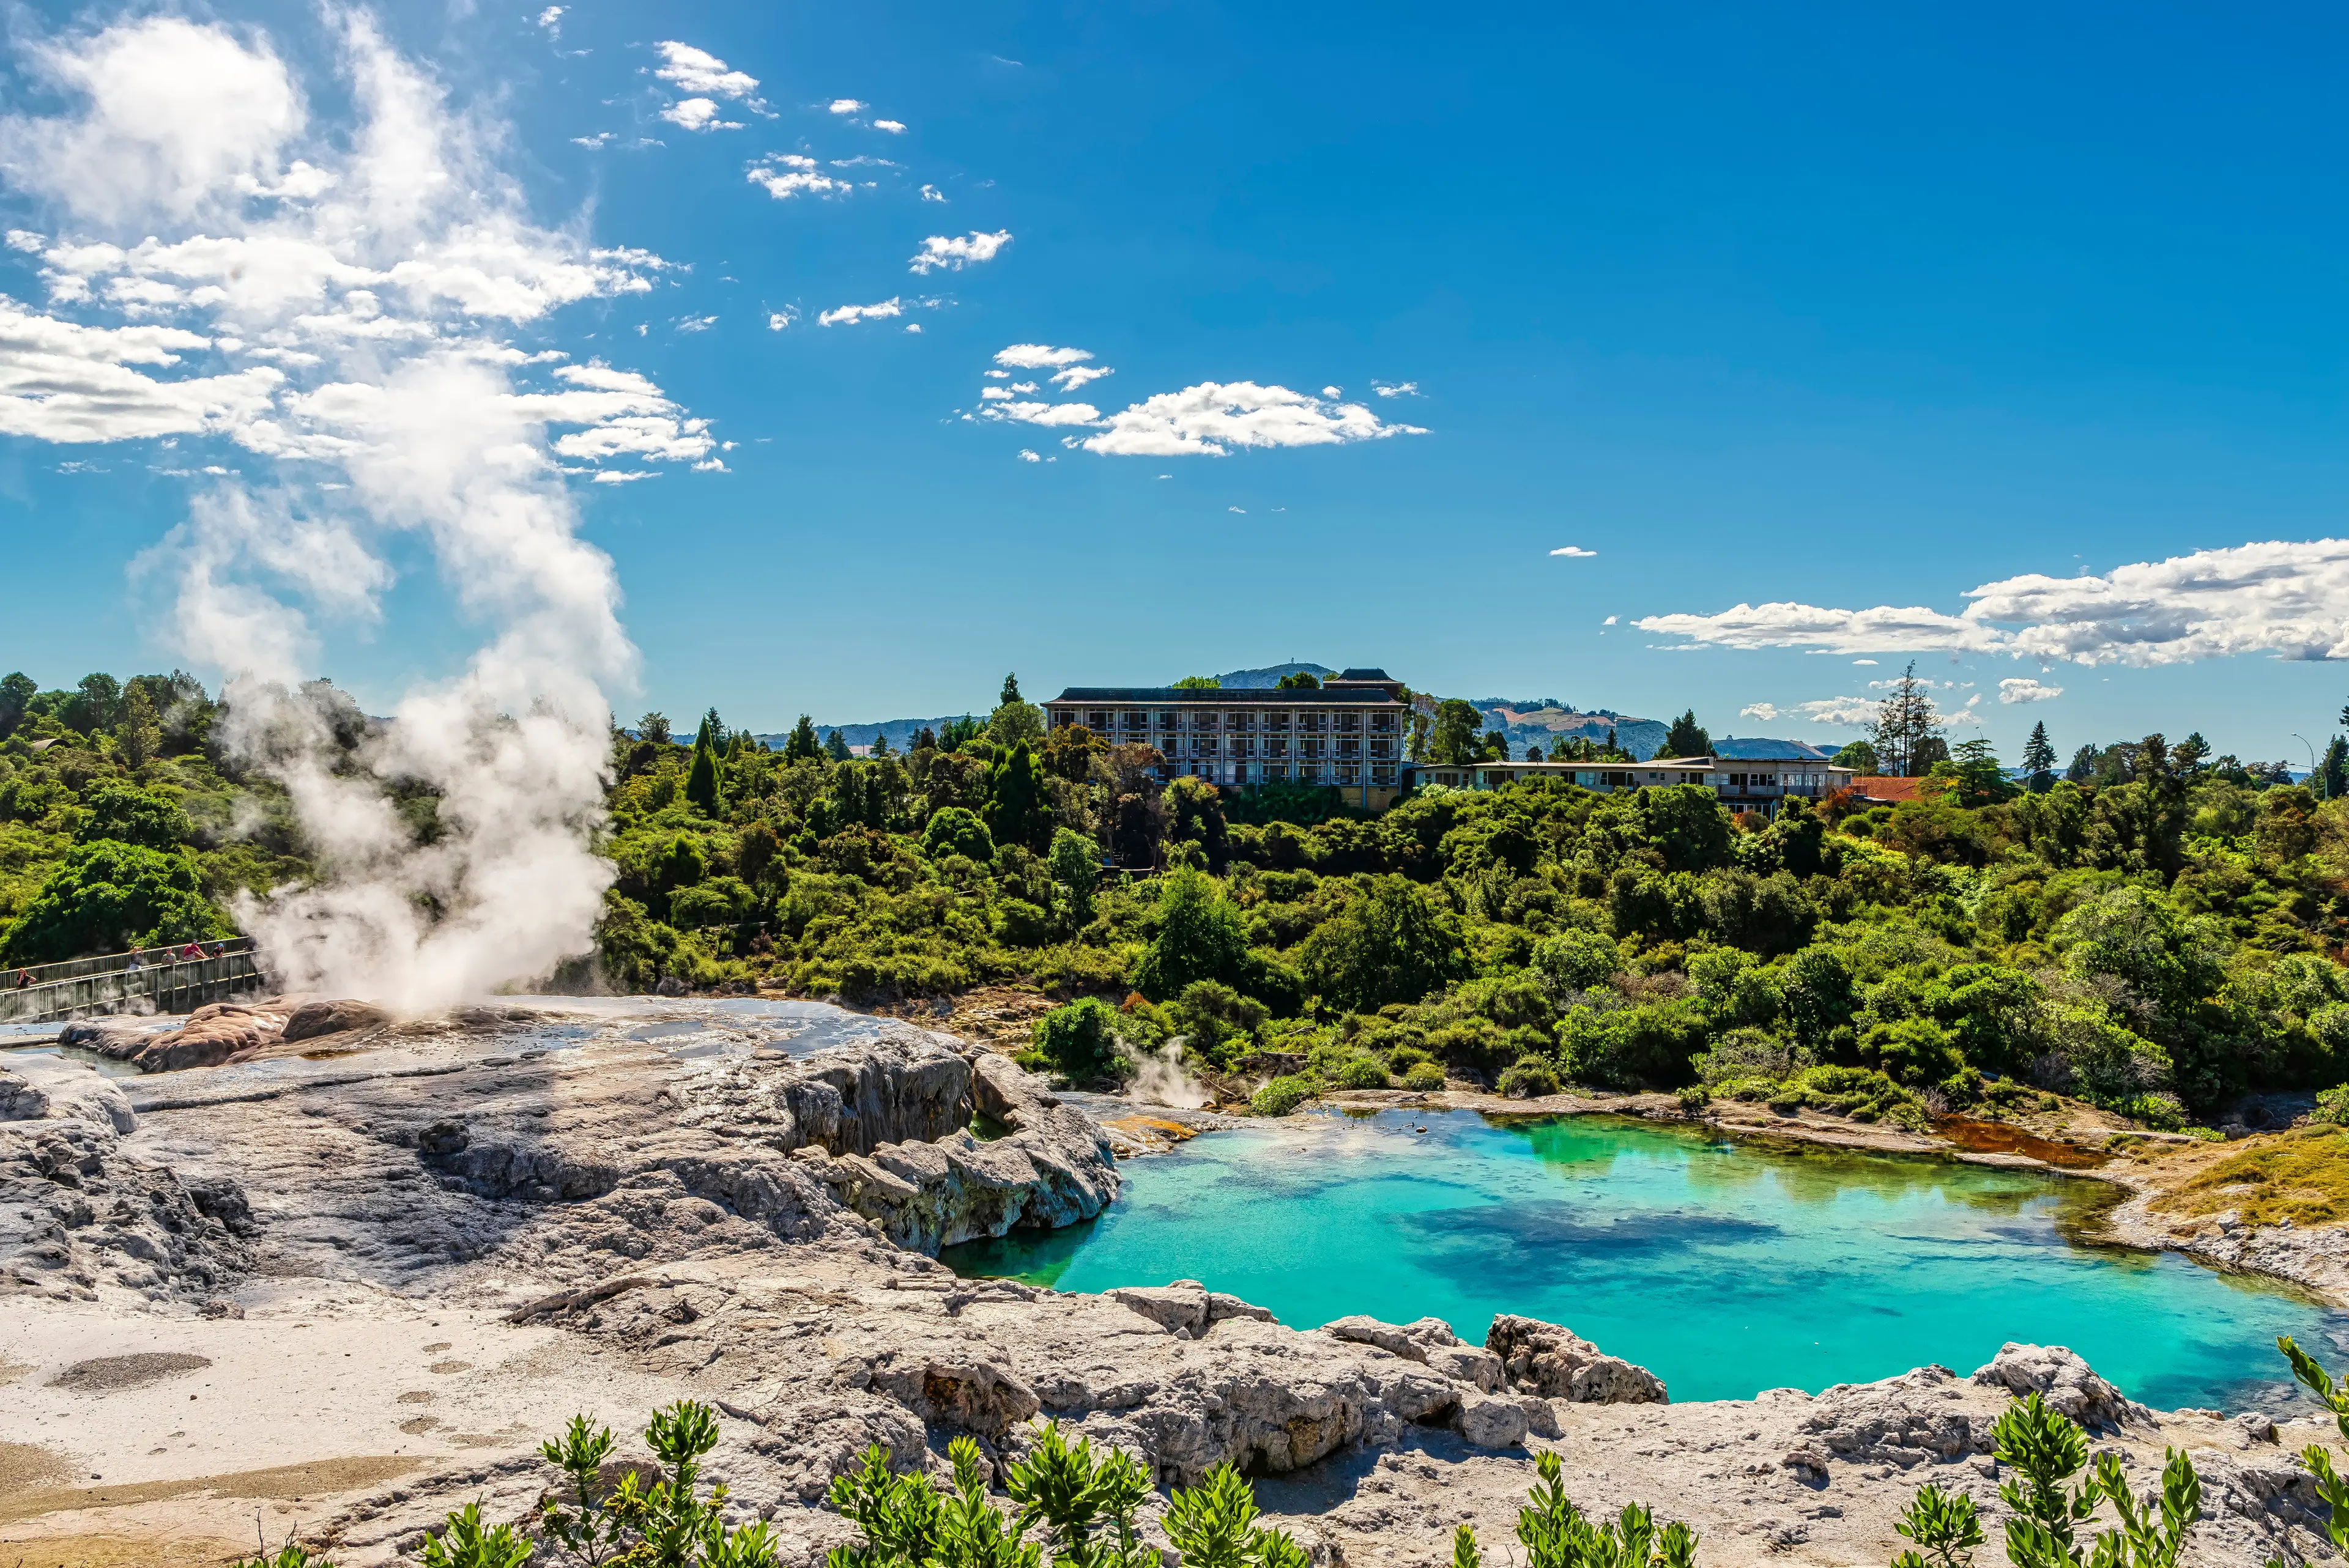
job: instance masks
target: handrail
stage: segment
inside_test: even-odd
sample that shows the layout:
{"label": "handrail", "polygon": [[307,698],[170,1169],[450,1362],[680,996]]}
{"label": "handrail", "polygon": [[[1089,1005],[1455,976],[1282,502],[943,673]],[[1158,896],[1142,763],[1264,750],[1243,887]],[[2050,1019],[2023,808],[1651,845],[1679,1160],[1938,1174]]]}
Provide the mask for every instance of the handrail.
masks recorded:
{"label": "handrail", "polygon": [[0,1022],[46,1022],[108,1009],[140,997],[153,1001],[164,1011],[186,1010],[261,984],[264,976],[250,942],[245,942],[235,951],[200,959],[169,959],[102,972],[60,977],[23,986],[15,985],[16,971],[7,971],[8,986],[0,990]]}
{"label": "handrail", "polygon": [[[169,961],[194,962],[171,958],[186,944],[182,943],[114,954],[90,956],[47,964],[0,967],[0,982],[13,988],[20,970],[30,974],[36,985],[130,969],[133,952],[142,955],[140,968]],[[219,954],[207,952],[207,956],[223,956],[233,954],[253,952],[254,943],[247,936],[222,940]]]}

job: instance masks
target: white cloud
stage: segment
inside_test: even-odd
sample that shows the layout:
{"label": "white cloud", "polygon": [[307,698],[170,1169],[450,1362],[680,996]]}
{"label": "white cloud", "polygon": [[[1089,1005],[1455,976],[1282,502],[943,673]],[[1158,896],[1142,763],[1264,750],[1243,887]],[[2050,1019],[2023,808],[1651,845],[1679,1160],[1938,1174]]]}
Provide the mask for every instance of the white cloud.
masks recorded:
{"label": "white cloud", "polygon": [[1678,614],[1645,618],[1642,629],[1690,637],[1696,644],[1737,647],[1813,646],[1831,652],[1976,652],[2095,665],[2116,663],[2146,667],[2253,652],[2292,660],[2349,659],[2349,540],[2265,541],[2124,566],[2104,574],[2063,578],[2030,573],[1969,589],[1961,597],[1972,601],[1959,616],[1922,608],[1824,609],[1796,603],[1742,604],[1715,615]]}
{"label": "white cloud", "polygon": [[1032,394],[1039,390],[1038,383],[1030,381],[1012,382],[1009,391],[1019,394]]}
{"label": "white cloud", "polygon": [[771,313],[767,318],[767,325],[771,331],[782,331],[788,328],[795,317],[795,312],[788,310]]}
{"label": "white cloud", "polygon": [[1550,550],[1549,554],[1554,557],[1562,557],[1580,559],[1595,558],[1599,552],[1572,545]]}
{"label": "white cloud", "polygon": [[1335,403],[1278,387],[1246,382],[1221,384],[1208,382],[1148,398],[1108,418],[1106,431],[1081,443],[1086,449],[1105,455],[1227,455],[1233,447],[1293,447],[1336,444],[1426,432],[1412,426],[1382,422],[1361,405]]}
{"label": "white cloud", "polygon": [[1334,385],[1324,387],[1321,390],[1322,397],[1330,399],[1337,399],[1342,396],[1342,388]]}
{"label": "white cloud", "polygon": [[47,244],[47,237],[36,232],[12,228],[5,232],[5,242],[8,248],[21,253],[38,253]]}
{"label": "white cloud", "polygon": [[719,318],[716,315],[703,316],[688,316],[678,319],[674,325],[677,332],[688,334],[703,332],[715,325]]}
{"label": "white cloud", "polygon": [[923,333],[923,326],[918,323],[908,323],[903,329],[905,333],[917,335]]}
{"label": "white cloud", "polygon": [[616,133],[609,131],[602,131],[590,136],[574,137],[570,139],[573,143],[591,150],[600,150],[613,139]]}
{"label": "white cloud", "polygon": [[1390,384],[1374,380],[1372,384],[1374,392],[1381,397],[1391,397],[1419,395],[1416,381],[1408,381],[1397,384]]}
{"label": "white cloud", "polygon": [[1074,392],[1091,382],[1116,374],[1111,367],[1095,367],[1081,366],[1071,366],[1050,376],[1050,380],[1065,392]]}
{"label": "white cloud", "polygon": [[818,318],[820,325],[854,325],[867,320],[889,318],[902,315],[904,308],[901,296],[867,305],[847,304],[820,313]]}
{"label": "white cloud", "polygon": [[616,485],[660,477],[656,470],[616,470],[607,469],[595,473],[593,483]]}
{"label": "white cloud", "polygon": [[1237,506],[1227,506],[1228,512],[1243,515],[1247,515],[1245,510]]}
{"label": "white cloud", "polygon": [[947,199],[932,184],[925,183],[920,188],[920,199],[926,202],[936,202],[944,203]]}
{"label": "white cloud", "polygon": [[2009,678],[1999,681],[1999,699],[2002,704],[2020,704],[2050,700],[2063,695],[2064,687],[2045,684],[2034,678]]}
{"label": "white cloud", "polygon": [[1873,666],[1878,664],[1878,660],[1870,658],[1856,658],[1850,662],[1856,666]]}
{"label": "white cloud", "polygon": [[1851,696],[1837,696],[1797,704],[1791,709],[1792,714],[1811,722],[1843,727],[1869,728],[1875,725],[1878,705],[1868,699]]}
{"label": "white cloud", "polygon": [[1766,722],[1775,721],[1779,716],[1779,711],[1772,703],[1759,702],[1742,708],[1739,712],[1739,717],[1753,717]]}
{"label": "white cloud", "polygon": [[905,123],[892,119],[877,119],[873,122],[874,128],[890,134],[904,134],[907,129]]}
{"label": "white cloud", "polygon": [[1033,463],[1037,463],[1041,461],[1040,455],[1032,449],[1021,449],[1018,454],[1019,460]]}
{"label": "white cloud", "polygon": [[764,106],[754,97],[759,80],[746,73],[729,67],[725,62],[703,50],[672,39],[655,45],[664,62],[652,73],[689,97],[744,101],[755,109]]}
{"label": "white cloud", "polygon": [[1006,370],[990,368],[983,372],[984,376],[989,378],[1000,380],[1009,380],[1011,373]]}
{"label": "white cloud", "polygon": [[682,99],[667,107],[659,112],[659,117],[689,131],[742,129],[742,123],[719,119],[717,104],[711,98],[698,97]]}
{"label": "white cloud", "polygon": [[849,98],[842,98],[831,101],[827,108],[832,114],[843,117],[857,114],[869,107],[867,103]]}
{"label": "white cloud", "polygon": [[1037,369],[1059,367],[1091,360],[1095,356],[1089,351],[1071,347],[1055,347],[1033,344],[1016,344],[999,351],[993,357],[996,365],[1015,369]]}
{"label": "white cloud", "polygon": [[803,194],[829,197],[846,194],[854,189],[851,183],[820,172],[814,159],[794,154],[776,154],[749,165],[745,174],[749,181],[765,189],[771,196],[779,201]]}
{"label": "white cloud", "polygon": [[1618,624],[1619,616],[1611,614],[1604,619],[1601,624],[1610,626]]}
{"label": "white cloud", "polygon": [[909,271],[921,275],[941,267],[957,271],[966,265],[990,262],[1013,237],[1008,230],[989,234],[976,231],[963,237],[932,236],[923,239],[921,251],[909,260]]}
{"label": "white cloud", "polygon": [[66,118],[8,117],[0,120],[0,161],[19,187],[46,194],[79,217],[109,224],[240,211],[246,191],[276,185],[279,153],[306,125],[306,108],[285,65],[264,37],[248,45],[224,26],[160,16],[112,26],[97,34],[33,46],[29,63],[36,75],[87,100],[84,112]]}
{"label": "white cloud", "polygon": [[546,5],[536,16],[534,24],[553,36],[559,36],[560,22],[566,7],[560,5]]}
{"label": "white cloud", "polygon": [[0,433],[71,443],[102,442],[172,434],[245,430],[268,412],[286,376],[272,366],[260,366],[218,375],[160,379],[135,366],[166,368],[179,365],[186,353],[211,348],[212,340],[180,328],[149,325],[98,329],[29,313],[0,295]]}
{"label": "white cloud", "polygon": [[[1100,410],[1092,405],[1082,402],[1050,404],[1036,401],[989,401],[979,412],[982,418],[1008,420],[1051,428],[1088,427],[1101,423]],[[1006,398],[1012,396],[999,387],[983,388],[983,395],[1001,392]]]}

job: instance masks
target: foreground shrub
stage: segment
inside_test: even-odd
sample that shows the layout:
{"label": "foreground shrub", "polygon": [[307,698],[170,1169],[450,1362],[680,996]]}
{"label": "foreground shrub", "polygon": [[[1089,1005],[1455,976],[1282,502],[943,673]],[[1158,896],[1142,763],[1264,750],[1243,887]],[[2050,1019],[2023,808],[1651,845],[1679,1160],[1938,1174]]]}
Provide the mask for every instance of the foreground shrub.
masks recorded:
{"label": "foreground shrub", "polygon": [[[877,1442],[865,1452],[860,1468],[833,1480],[829,1501],[864,1534],[864,1545],[836,1548],[826,1556],[827,1568],[924,1568],[936,1563],[966,1568],[1041,1568],[1048,1548],[1055,1568],[1158,1568],[1159,1554],[1141,1542],[1135,1515],[1154,1489],[1141,1463],[1114,1448],[1095,1451],[1088,1439],[1071,1447],[1054,1424],[1036,1428],[1033,1450],[1010,1467],[1005,1489],[1019,1511],[1008,1516],[988,1498],[986,1457],[974,1439],[958,1436],[948,1447],[954,1480],[945,1498],[924,1473],[891,1474],[888,1450]],[[1286,1532],[1256,1526],[1257,1507],[1248,1484],[1229,1463],[1215,1467],[1199,1487],[1174,1491],[1165,1515],[1165,1530],[1186,1568],[1306,1568],[1307,1555]]]}
{"label": "foreground shrub", "polygon": [[1445,1074],[1440,1065],[1431,1060],[1423,1060],[1413,1064],[1405,1070],[1401,1085],[1407,1089],[1423,1092],[1442,1090],[1446,1085]]}
{"label": "foreground shrub", "polygon": [[1557,1071],[1545,1057],[1529,1054],[1521,1057],[1501,1073],[1496,1085],[1499,1093],[1510,1099],[1537,1098],[1558,1093],[1562,1086]]}
{"label": "foreground shrub", "polygon": [[[1526,1568],[1694,1568],[1699,1536],[1684,1523],[1673,1522],[1658,1530],[1651,1511],[1642,1504],[1628,1504],[1613,1521],[1595,1523],[1565,1496],[1560,1479],[1562,1467],[1556,1452],[1544,1451],[1537,1460],[1537,1481],[1530,1491],[1527,1506],[1520,1510],[1515,1534],[1526,1552]],[[1483,1568],[1474,1530],[1464,1523],[1454,1532],[1453,1568]]]}
{"label": "foreground shrub", "polygon": [[1279,1117],[1289,1114],[1304,1102],[1318,1096],[1322,1091],[1319,1079],[1309,1074],[1295,1074],[1275,1078],[1257,1089],[1249,1101],[1250,1113],[1257,1116]]}
{"label": "foreground shrub", "polygon": [[1042,1068],[1075,1083],[1123,1077],[1131,1070],[1128,1063],[1116,1048],[1118,1016],[1114,1009],[1097,998],[1085,997],[1047,1014],[1033,1026],[1030,1049],[1016,1057],[1023,1067]]}

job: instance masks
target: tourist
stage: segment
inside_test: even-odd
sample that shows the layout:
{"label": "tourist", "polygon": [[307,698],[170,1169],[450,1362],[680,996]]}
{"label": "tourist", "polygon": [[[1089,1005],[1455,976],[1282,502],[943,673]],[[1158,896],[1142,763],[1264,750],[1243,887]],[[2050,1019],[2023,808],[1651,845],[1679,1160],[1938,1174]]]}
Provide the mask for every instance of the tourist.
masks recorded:
{"label": "tourist", "polygon": [[15,986],[19,990],[29,988],[33,983],[33,978],[28,969],[20,967],[16,978]]}
{"label": "tourist", "polygon": [[201,960],[206,956],[202,944],[192,938],[181,951],[179,956],[184,960]]}
{"label": "tourist", "polygon": [[127,959],[127,968],[134,970],[143,968],[142,950],[135,947],[129,954]]}

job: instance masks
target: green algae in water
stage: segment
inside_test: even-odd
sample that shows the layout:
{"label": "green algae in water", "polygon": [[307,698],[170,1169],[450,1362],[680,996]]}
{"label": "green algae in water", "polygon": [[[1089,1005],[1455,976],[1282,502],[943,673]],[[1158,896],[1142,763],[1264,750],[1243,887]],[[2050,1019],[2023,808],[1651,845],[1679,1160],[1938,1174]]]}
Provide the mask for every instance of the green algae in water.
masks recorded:
{"label": "green algae in water", "polygon": [[1600,1118],[1494,1121],[1471,1114],[1419,1111],[1203,1135],[1168,1154],[1124,1163],[1124,1196],[1094,1222],[948,1248],[943,1261],[967,1275],[1005,1275],[1074,1292],[1194,1278],[1265,1306],[1295,1327],[1359,1312],[1394,1322],[1436,1315],[1475,1342],[1500,1311],[1555,1321],[1663,1377],[1676,1401],[1748,1397],[1764,1388],[1875,1379],[1932,1361],[1970,1372],[2010,1340],[2069,1346],[2132,1397],[2161,1408],[2276,1403],[2290,1396],[2273,1339],[2282,1333],[2337,1352],[2349,1346],[2349,1318],[2273,1283],[2214,1272],[2174,1254],[2083,1245],[2070,1240],[2111,1196],[2096,1183],[2033,1172],[1804,1146],[1727,1142],[1698,1130]]}

